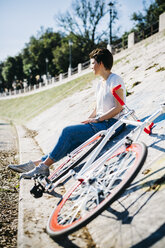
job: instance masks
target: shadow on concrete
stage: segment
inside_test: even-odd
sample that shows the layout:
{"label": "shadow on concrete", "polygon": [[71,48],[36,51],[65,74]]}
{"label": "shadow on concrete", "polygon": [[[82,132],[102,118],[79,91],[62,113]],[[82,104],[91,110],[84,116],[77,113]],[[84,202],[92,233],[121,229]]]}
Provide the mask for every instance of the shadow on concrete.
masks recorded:
{"label": "shadow on concrete", "polygon": [[163,223],[156,231],[149,235],[149,236],[138,243],[132,246],[131,248],[141,248],[143,247],[148,248],[152,246],[159,241],[165,236],[165,223]]}
{"label": "shadow on concrete", "polygon": [[[149,175],[133,184],[133,188],[132,185],[122,194],[122,198],[124,195],[124,197],[130,195],[130,194],[143,188],[147,188],[147,190],[142,192],[135,200],[131,202],[131,204],[127,207],[126,208],[122,202],[120,202],[120,197],[117,201],[119,205],[123,208],[123,211],[119,211],[109,206],[106,210],[114,216],[108,216],[105,211],[104,213],[103,211],[102,216],[105,216],[106,218],[110,218],[121,222],[121,224],[131,224],[135,216],[137,216],[140,211],[147,205],[153,196],[155,196],[159,190],[162,185],[165,185],[165,174],[164,172],[163,176],[153,180],[150,180],[141,185],[140,182],[150,177],[154,174],[160,172],[161,170],[165,170],[165,166]],[[154,232],[149,235],[149,236],[133,246],[130,248],[137,248],[146,247],[144,248],[150,247],[160,240],[164,237],[165,237],[165,223],[164,223]],[[134,213],[130,215],[129,209],[135,204],[139,206],[134,212]],[[147,194],[150,192],[149,196]],[[145,200],[142,199],[144,198]]]}
{"label": "shadow on concrete", "polygon": [[165,120],[165,113],[162,114],[155,119],[154,122],[155,123],[161,122],[161,121]]}
{"label": "shadow on concrete", "polygon": [[165,148],[163,148],[157,145],[157,144],[163,140],[165,140],[165,135],[163,134],[158,135],[159,134],[152,133],[150,136],[158,139],[153,143],[149,146],[155,149],[165,153]]}
{"label": "shadow on concrete", "polygon": [[68,235],[66,236],[63,235],[61,238],[51,238],[62,247],[67,248],[71,247],[72,248],[80,248],[80,247],[76,245],[69,239]]}
{"label": "shadow on concrete", "polygon": [[[107,209],[107,211],[114,215],[114,217],[109,217],[106,215],[107,218],[111,218],[117,220],[117,221],[121,221],[122,224],[130,224],[133,220],[133,219],[142,209],[151,199],[158,191],[160,187],[160,185],[159,185],[152,194],[150,194],[144,202],[142,202],[142,198],[149,192],[147,191],[144,192],[139,196],[132,202],[131,203],[127,208],[120,202],[120,197],[117,201],[119,205],[121,205],[124,210],[122,211],[118,211],[114,209],[110,206]],[[130,215],[129,210],[138,200],[139,208],[133,213],[135,214]],[[141,189],[141,187],[137,187],[139,186],[135,187],[134,186],[134,190],[131,189],[132,193],[134,193],[136,189],[137,190]],[[130,193],[129,188],[124,194],[124,196],[128,194],[130,195]],[[105,216],[104,212],[102,215],[104,215]]]}
{"label": "shadow on concrete", "polygon": [[10,123],[0,123],[0,126],[10,126]]}
{"label": "shadow on concrete", "polygon": [[[130,224],[135,216],[139,213],[142,209],[151,199],[159,190],[162,185],[165,185],[165,167],[163,167],[158,170],[143,178],[130,185],[130,187],[124,191],[124,192],[117,201],[119,205],[121,205],[124,210],[122,211],[118,211],[114,209],[110,206],[107,209],[107,211],[114,215],[114,217],[110,217],[106,215],[107,218],[111,218],[121,222],[123,224]],[[120,202],[120,198],[129,196],[139,190],[142,190],[140,189],[144,189],[144,190],[141,195],[136,198],[127,208]],[[130,216],[129,211],[129,210],[138,200],[138,205],[140,206],[132,216]],[[164,170],[164,172],[162,176],[151,180],[146,181],[146,179],[163,170]],[[144,202],[142,202],[141,198],[142,198],[149,193],[147,192],[151,192],[153,191],[154,192],[150,194]],[[143,181],[145,181],[146,182],[142,184]],[[101,214],[105,216],[105,213]]]}

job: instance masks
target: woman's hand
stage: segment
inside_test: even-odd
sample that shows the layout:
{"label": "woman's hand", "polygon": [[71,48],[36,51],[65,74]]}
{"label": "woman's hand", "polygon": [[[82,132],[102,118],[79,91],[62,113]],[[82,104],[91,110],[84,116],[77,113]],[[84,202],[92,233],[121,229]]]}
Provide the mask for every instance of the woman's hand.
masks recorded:
{"label": "woman's hand", "polygon": [[84,121],[81,122],[85,124],[92,123],[97,123],[99,121],[95,118],[90,118]]}

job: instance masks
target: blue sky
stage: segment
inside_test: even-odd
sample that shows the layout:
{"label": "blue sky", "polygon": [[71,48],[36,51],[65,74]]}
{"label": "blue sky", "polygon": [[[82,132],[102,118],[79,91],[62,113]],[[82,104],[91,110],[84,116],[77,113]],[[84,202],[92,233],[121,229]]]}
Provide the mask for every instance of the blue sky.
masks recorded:
{"label": "blue sky", "polygon": [[[42,25],[45,28],[53,28],[54,31],[59,31],[59,28],[56,24],[54,16],[60,12],[64,14],[66,10],[71,10],[71,4],[73,0],[15,0],[0,0],[0,61],[4,61],[8,56],[15,56],[25,47],[25,43],[28,43],[30,38],[32,35],[36,36]],[[132,27],[133,23],[130,19],[133,12],[143,11],[143,0],[118,0],[118,13],[119,19],[116,23],[114,29],[120,26],[120,35]],[[146,0],[147,6],[155,0]],[[109,22],[109,15],[107,15],[107,22]],[[110,1],[106,0],[108,4]]]}

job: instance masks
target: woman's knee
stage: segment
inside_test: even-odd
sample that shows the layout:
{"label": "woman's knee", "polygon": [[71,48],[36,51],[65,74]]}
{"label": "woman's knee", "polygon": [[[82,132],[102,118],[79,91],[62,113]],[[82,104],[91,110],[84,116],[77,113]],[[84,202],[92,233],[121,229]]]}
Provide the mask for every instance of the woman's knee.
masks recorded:
{"label": "woman's knee", "polygon": [[72,126],[69,126],[65,127],[62,131],[61,136],[64,137],[71,137],[73,134],[73,127]]}

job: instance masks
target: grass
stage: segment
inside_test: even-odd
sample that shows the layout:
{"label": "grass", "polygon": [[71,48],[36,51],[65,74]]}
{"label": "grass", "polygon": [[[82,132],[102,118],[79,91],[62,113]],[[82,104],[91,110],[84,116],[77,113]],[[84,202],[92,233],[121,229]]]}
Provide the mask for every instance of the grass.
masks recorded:
{"label": "grass", "polygon": [[159,70],[158,68],[156,72],[164,71],[165,69],[165,67],[160,67]]}
{"label": "grass", "polygon": [[[123,61],[123,60],[127,59],[128,56],[129,58],[130,54],[128,54],[114,61],[114,65],[118,64],[118,63]],[[129,61],[127,61],[124,63],[129,63]]]}
{"label": "grass", "polygon": [[140,84],[142,82],[138,81],[132,84],[132,88]]}
{"label": "grass", "polygon": [[91,81],[96,78],[92,72],[81,77],[71,81],[65,84],[55,87],[51,89],[27,96],[17,98],[2,100],[0,100],[0,116],[9,120],[21,123],[21,124],[25,123],[39,114],[43,112],[47,109],[51,107],[65,98],[75,93],[75,92],[83,90],[88,87],[91,87]]}
{"label": "grass", "polygon": [[150,66],[146,69],[144,70],[149,70],[157,66],[158,65],[160,65],[156,63]]}
{"label": "grass", "polygon": [[135,70],[139,68],[139,66],[135,66],[134,69]]}

